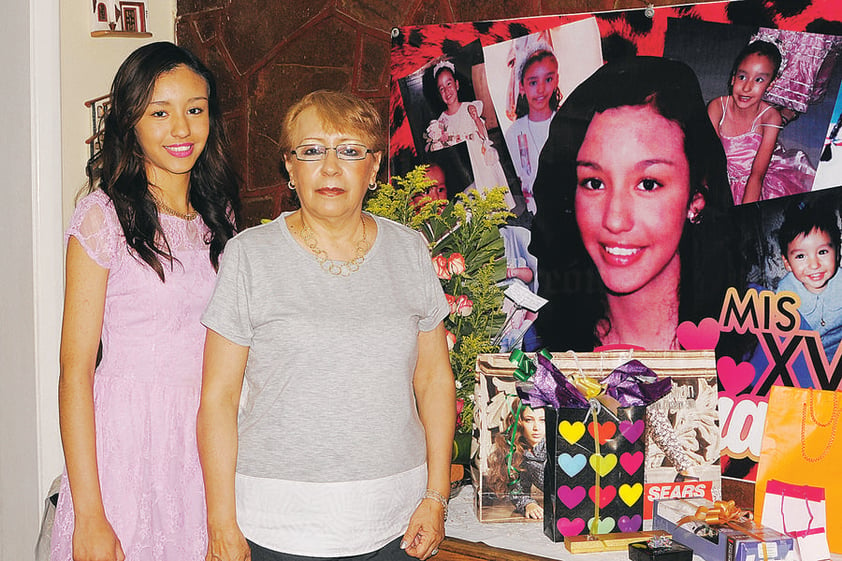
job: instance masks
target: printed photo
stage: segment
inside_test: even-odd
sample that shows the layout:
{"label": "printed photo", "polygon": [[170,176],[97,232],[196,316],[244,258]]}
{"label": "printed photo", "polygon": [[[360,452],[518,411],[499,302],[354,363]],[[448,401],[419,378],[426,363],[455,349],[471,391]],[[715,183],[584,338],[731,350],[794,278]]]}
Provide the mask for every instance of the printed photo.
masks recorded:
{"label": "printed photo", "polygon": [[839,87],[842,70],[837,63],[842,45],[842,37],[761,27],[755,28],[670,18],[665,41],[664,55],[684,61],[693,67],[700,79],[710,118],[722,142],[728,161],[728,175],[735,203],[739,204],[808,192],[812,189],[830,117]]}
{"label": "printed photo", "polygon": [[490,92],[501,128],[529,210],[534,215],[537,210],[531,189],[538,169],[538,157],[548,135],[550,123],[559,107],[576,86],[603,64],[598,25],[593,17],[484,47],[485,66]]}
{"label": "printed photo", "polygon": [[[408,102],[407,115],[413,135],[416,154],[433,154],[438,151],[461,144],[466,146],[476,189],[483,192],[495,187],[508,187],[509,182],[504,171],[504,162],[508,160],[491,101],[486,84],[480,45],[478,41],[461,49],[453,56],[443,57],[429,63],[414,73],[399,81],[403,98]],[[505,198],[510,210],[515,210],[515,200],[510,191]]]}
{"label": "printed photo", "polygon": [[515,380],[512,374],[494,374],[481,371],[476,385],[475,418],[476,478],[478,487],[477,502],[478,519],[483,522],[543,521],[543,491],[544,469],[547,456],[544,412],[542,408],[533,409],[522,403],[517,394]]}
{"label": "printed photo", "polygon": [[827,132],[819,161],[813,186],[813,190],[818,190],[842,186],[842,91],[837,96],[837,100],[830,123],[828,125]]}
{"label": "printed photo", "polygon": [[715,316],[729,282],[705,288],[717,297],[696,298],[690,273],[695,240],[714,227],[725,210],[733,206],[722,146],[710,122],[696,75],[687,64],[659,57],[630,57],[606,63],[569,94],[554,118],[540,160],[534,191],[539,212],[533,221],[531,251],[538,259],[538,294],[549,300],[535,322],[543,347],[584,351],[607,345],[623,345],[655,350],[680,349],[676,330],[680,322]]}

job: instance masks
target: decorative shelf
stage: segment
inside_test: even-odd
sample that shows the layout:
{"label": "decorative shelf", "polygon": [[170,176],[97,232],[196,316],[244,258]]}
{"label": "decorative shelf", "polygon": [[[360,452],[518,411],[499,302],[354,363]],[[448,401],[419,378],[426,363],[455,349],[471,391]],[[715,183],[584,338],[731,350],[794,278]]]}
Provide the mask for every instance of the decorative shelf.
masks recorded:
{"label": "decorative shelf", "polygon": [[91,37],[113,37],[136,38],[145,38],[152,37],[152,33],[148,32],[115,31],[104,30],[91,31]]}

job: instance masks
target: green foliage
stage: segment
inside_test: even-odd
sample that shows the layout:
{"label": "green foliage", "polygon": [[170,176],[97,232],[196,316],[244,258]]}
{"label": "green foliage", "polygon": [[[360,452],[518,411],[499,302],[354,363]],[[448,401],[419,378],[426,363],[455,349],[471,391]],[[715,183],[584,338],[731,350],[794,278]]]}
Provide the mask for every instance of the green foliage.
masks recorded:
{"label": "green foliage", "polygon": [[[425,196],[416,204],[412,201],[436,183],[426,176],[426,166],[418,166],[403,177],[394,176],[391,183],[381,184],[366,206],[367,211],[395,221],[421,232],[427,240],[444,291],[451,303],[451,312],[444,322],[449,337],[451,365],[456,379],[457,398],[463,405],[458,425],[459,432],[470,432],[472,424],[475,362],[477,354],[497,351],[491,340],[502,325],[505,317],[502,311],[503,291],[497,284],[505,278],[506,266],[503,241],[498,229],[510,215],[504,201],[505,187],[495,188],[483,195],[479,192],[459,193],[454,201],[434,201]],[[462,267],[460,256],[465,259]]]}
{"label": "green foliage", "polygon": [[376,192],[367,202],[366,209],[370,213],[387,218],[405,225],[415,230],[419,230],[424,221],[444,203],[439,201],[434,205],[425,205],[419,210],[413,203],[413,197],[424,192],[437,182],[426,177],[426,166],[419,166],[407,173],[406,177],[394,176],[391,183],[380,183]]}

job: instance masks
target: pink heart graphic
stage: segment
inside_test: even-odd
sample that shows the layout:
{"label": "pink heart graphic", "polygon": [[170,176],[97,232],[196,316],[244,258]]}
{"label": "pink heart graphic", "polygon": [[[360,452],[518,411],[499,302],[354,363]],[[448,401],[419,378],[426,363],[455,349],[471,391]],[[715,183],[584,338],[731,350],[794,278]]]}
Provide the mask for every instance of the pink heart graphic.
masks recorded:
{"label": "pink heart graphic", "polygon": [[565,536],[570,536],[579,535],[585,527],[585,521],[579,517],[572,520],[565,518],[560,518],[556,525],[559,532]]}
{"label": "pink heart graphic", "polygon": [[621,516],[618,520],[618,527],[621,532],[635,532],[640,530],[642,523],[642,516],[636,514],[631,517],[625,515]]}
{"label": "pink heart graphic", "polygon": [[633,453],[625,453],[620,455],[620,463],[623,468],[629,475],[633,475],[638,470],[642,464],[644,459],[644,455],[642,451],[638,451]]}
{"label": "pink heart graphic", "polygon": [[635,443],[643,433],[645,427],[643,419],[639,419],[633,423],[626,420],[621,421],[619,427],[621,434],[631,443]]}
{"label": "pink heart graphic", "polygon": [[558,488],[557,493],[560,500],[570,509],[572,509],[581,503],[585,496],[585,487],[579,486],[572,488],[564,485]]}
{"label": "pink heart graphic", "polygon": [[755,374],[753,365],[747,362],[741,362],[738,366],[731,357],[721,357],[717,362],[717,371],[718,377],[724,388],[726,393],[730,395],[736,395],[740,392],[745,389],[753,382]]}
{"label": "pink heart graphic", "polygon": [[[599,506],[602,509],[606,507],[616,496],[616,488],[610,485],[600,489]],[[592,502],[596,505],[596,487],[592,486],[589,490],[589,496]]]}
{"label": "pink heart graphic", "polygon": [[720,335],[720,328],[718,322],[713,318],[704,318],[699,323],[698,327],[690,321],[681,322],[676,331],[676,335],[679,343],[685,350],[703,350],[714,349],[718,342]]}

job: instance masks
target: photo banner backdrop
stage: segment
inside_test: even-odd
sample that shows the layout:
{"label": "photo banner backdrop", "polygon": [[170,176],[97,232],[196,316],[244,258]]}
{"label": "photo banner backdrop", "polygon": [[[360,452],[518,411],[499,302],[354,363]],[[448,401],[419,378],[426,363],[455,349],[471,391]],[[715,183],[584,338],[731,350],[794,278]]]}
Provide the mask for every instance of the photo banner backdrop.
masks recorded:
{"label": "photo banner backdrop", "polygon": [[[839,222],[842,215],[842,188],[836,187],[734,208],[709,249],[723,259],[719,274],[726,268],[740,271],[746,281],[727,290],[718,319],[685,325],[685,345],[709,345],[718,341],[719,407],[721,418],[724,474],[753,480],[760,453],[769,392],[776,385],[839,391],[842,383],[839,343],[842,338],[842,277],[839,273]],[[798,263],[818,258],[818,263],[805,269]],[[825,284],[817,295],[810,291],[811,284]],[[806,248],[805,242],[821,244],[815,250]]]}
{"label": "photo banner backdrop", "polygon": [[[511,319],[500,350],[513,348],[588,351],[610,343],[656,350],[716,348],[724,474],[753,480],[771,385],[838,390],[842,377],[831,301],[842,276],[837,273],[842,172],[842,95],[842,4],[833,0],[793,3],[747,0],[656,8],[650,18],[641,10],[401,27],[393,30],[391,73],[390,173],[403,176],[417,165],[430,165],[452,199],[455,193],[504,186],[513,216],[501,231],[506,247],[508,284],[521,284],[550,302],[535,315],[507,300],[504,306]],[[788,212],[798,206],[830,210],[838,228],[827,233],[836,261],[823,272],[806,272],[798,268],[806,235],[781,248],[781,230]],[[613,206],[604,205],[607,196],[622,192],[625,198]],[[643,160],[649,168],[637,177],[629,171]],[[627,150],[628,146],[647,147],[649,153]],[[648,328],[631,330],[635,318]],[[684,195],[667,200],[680,185]]]}

